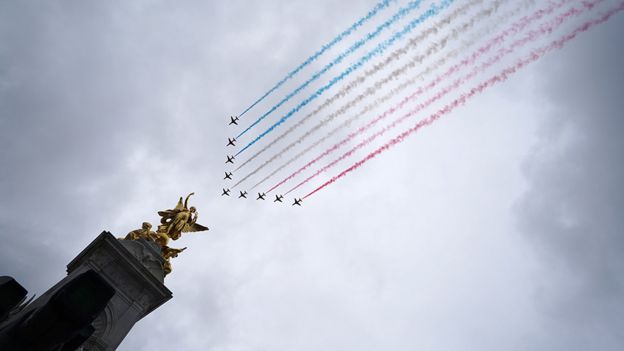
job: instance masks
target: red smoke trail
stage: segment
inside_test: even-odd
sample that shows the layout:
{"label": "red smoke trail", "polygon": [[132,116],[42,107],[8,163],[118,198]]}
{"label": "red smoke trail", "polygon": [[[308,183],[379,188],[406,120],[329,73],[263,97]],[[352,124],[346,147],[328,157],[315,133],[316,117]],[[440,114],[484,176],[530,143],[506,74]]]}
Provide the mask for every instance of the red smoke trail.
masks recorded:
{"label": "red smoke trail", "polygon": [[[442,81],[450,77],[462,67],[471,65],[482,56],[490,51],[494,46],[502,43],[507,37],[518,33],[523,30],[535,20],[541,19],[542,17],[551,13],[556,9],[572,1],[570,0],[564,0],[558,3],[551,3],[549,7],[535,11],[531,16],[526,16],[514,23],[508,28],[492,39],[467,58],[464,59],[459,63],[449,68],[444,74],[440,75],[426,86],[420,87],[412,94],[404,98],[400,103],[384,112],[366,125],[351,133],[344,139],[331,147],[267,191],[267,193],[280,186],[334,151],[346,144],[351,140],[365,131],[381,120],[384,119],[403,107],[425,91],[429,91]],[[433,99],[429,99],[423,108],[436,101],[453,88],[449,88],[446,92],[436,95]],[[557,18],[564,20],[568,17],[564,15]],[[457,86],[461,83],[456,81]],[[306,179],[304,183],[310,180]]]}
{"label": "red smoke trail", "polygon": [[303,197],[304,200],[322,189],[360,167],[365,163],[404,140],[410,135],[422,128],[431,124],[456,108],[465,104],[471,98],[497,83],[505,81],[513,74],[525,66],[537,60],[550,51],[561,48],[568,42],[573,39],[579,34],[607,21],[614,15],[624,9],[624,2],[621,2],[617,7],[609,11],[598,19],[586,22],[570,33],[552,42],[548,45],[535,50],[526,58],[519,61],[514,65],[502,71],[496,75],[474,87],[446,106],[397,136],[362,159],[327,181]]}

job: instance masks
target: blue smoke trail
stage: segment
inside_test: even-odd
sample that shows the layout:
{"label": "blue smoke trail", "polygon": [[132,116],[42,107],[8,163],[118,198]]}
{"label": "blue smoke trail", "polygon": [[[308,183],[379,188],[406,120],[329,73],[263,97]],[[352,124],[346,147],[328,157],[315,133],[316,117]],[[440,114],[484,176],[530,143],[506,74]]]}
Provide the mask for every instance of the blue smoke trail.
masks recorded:
{"label": "blue smoke trail", "polygon": [[238,116],[242,116],[270,94],[277,89],[301,70],[315,60],[321,55],[343,39],[348,36],[359,27],[361,26],[373,17],[380,11],[389,6],[391,2],[397,0],[385,0],[378,3],[367,15],[351,25],[348,29],[344,31],[327,44],[323,45],[321,49],[307,59],[295,69],[289,73],[279,82]]}
{"label": "blue smoke trail", "polygon": [[396,33],[390,38],[380,44],[374,49],[361,58],[339,75],[335,77],[327,84],[319,89],[309,97],[301,102],[298,106],[294,108],[285,115],[278,121],[240,150],[236,155],[238,155],[247,149],[288,119],[295,113],[299,111],[303,107],[315,99],[342,79],[362,66],[373,57],[382,53],[395,42],[407,34],[422,22],[431,17],[438,14],[442,10],[451,5],[456,0],[444,0],[438,5],[433,4],[427,11],[404,27],[401,31]]}
{"label": "blue smoke trail", "polygon": [[287,101],[322,75],[335,65],[340,63],[343,59],[374,38],[380,33],[405,16],[411,11],[419,7],[422,0],[418,0],[414,1],[410,1],[408,5],[402,8],[388,20],[354,44],[315,74],[309,79],[289,94],[277,104],[259,118],[252,124],[239,134],[236,138],[239,138]]}

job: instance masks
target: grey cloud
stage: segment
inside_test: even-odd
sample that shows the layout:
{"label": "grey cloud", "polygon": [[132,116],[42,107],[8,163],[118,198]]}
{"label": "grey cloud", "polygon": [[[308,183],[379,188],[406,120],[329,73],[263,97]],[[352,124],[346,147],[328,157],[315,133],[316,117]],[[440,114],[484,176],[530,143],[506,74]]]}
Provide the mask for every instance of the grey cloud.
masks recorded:
{"label": "grey cloud", "polygon": [[619,350],[624,344],[624,243],[624,218],[621,213],[624,208],[624,138],[620,135],[624,129],[623,111],[624,107],[624,71],[620,65],[624,50],[620,39],[624,33],[621,16],[610,23],[596,30],[595,35],[601,39],[571,46],[565,54],[569,59],[555,63],[552,58],[541,68],[541,74],[547,76],[540,91],[548,102],[544,107],[550,111],[542,127],[540,140],[525,163],[524,168],[530,189],[517,206],[519,224],[526,237],[545,261],[547,271],[540,281],[541,287],[536,298],[546,321],[544,330],[555,343],[539,349],[553,349],[584,350],[588,349]]}

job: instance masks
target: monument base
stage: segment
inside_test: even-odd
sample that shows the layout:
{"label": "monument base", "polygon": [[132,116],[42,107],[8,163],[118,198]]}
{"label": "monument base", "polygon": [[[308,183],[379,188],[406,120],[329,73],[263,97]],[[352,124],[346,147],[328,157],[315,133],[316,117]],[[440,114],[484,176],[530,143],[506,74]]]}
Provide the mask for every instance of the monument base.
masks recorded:
{"label": "monument base", "polygon": [[92,324],[94,330],[90,337],[85,341],[79,350],[115,350],[137,321],[142,318],[167,301],[172,298],[172,292],[163,285],[164,279],[163,265],[165,261],[162,256],[158,245],[153,242],[144,239],[132,240],[119,240],[105,230],[76,257],[67,266],[68,275],[58,283],[30,304],[22,313],[25,314],[46,304],[52,295],[77,276],[89,270],[95,271],[109,284],[114,288],[115,293],[106,306],[103,312],[99,314]]}

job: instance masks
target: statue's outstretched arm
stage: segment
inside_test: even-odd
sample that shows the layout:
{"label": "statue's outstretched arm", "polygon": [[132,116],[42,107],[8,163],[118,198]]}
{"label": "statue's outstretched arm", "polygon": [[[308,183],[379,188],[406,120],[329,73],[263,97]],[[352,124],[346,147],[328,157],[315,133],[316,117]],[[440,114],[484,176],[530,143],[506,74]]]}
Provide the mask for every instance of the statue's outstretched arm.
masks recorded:
{"label": "statue's outstretched arm", "polygon": [[193,224],[197,222],[198,216],[198,212],[196,211],[192,217],[191,220],[191,224]]}

